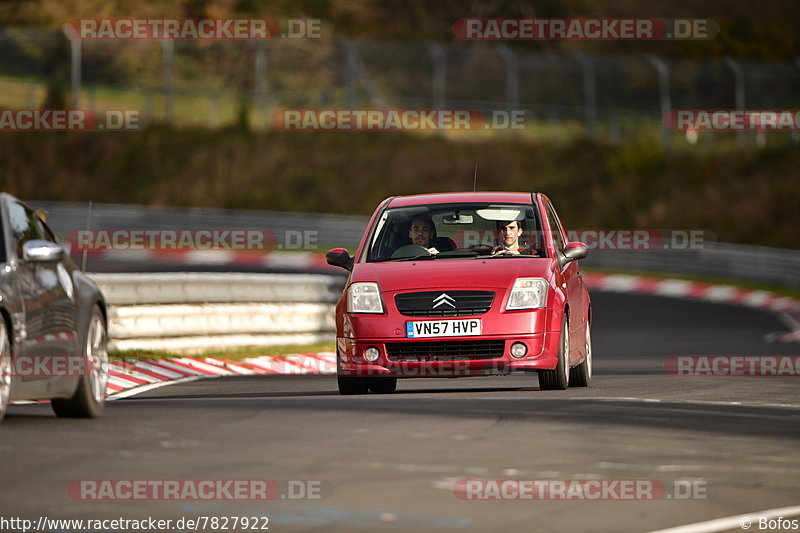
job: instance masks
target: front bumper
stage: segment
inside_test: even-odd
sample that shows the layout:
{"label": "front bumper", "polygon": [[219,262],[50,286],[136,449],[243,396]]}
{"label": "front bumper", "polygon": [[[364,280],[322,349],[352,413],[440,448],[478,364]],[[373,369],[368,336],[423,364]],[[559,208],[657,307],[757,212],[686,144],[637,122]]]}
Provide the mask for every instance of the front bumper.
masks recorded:
{"label": "front bumper", "polygon": [[[437,338],[410,339],[378,337],[372,338],[361,338],[337,337],[338,373],[344,376],[378,376],[408,378],[417,377],[462,377],[506,374],[517,371],[553,370],[557,365],[561,331],[539,333]],[[445,354],[436,354],[434,349],[429,357],[424,357],[411,361],[395,356],[391,358],[387,351],[387,344],[408,343],[420,342],[434,345],[438,342],[457,342],[492,341],[502,342],[502,351],[499,356],[488,358],[468,358],[456,357],[450,358]],[[521,358],[515,358],[510,354],[511,346],[516,342],[523,342],[527,348],[527,354]],[[378,360],[374,362],[368,362],[364,355],[365,350],[371,346],[376,347],[380,353]]]}

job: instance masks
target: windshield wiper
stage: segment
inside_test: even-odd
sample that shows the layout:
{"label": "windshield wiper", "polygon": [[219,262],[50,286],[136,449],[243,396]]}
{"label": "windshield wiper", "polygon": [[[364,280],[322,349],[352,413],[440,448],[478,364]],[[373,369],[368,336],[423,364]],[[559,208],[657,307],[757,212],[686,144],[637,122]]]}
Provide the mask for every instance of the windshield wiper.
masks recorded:
{"label": "windshield wiper", "polygon": [[422,254],[410,257],[406,257],[392,258],[385,260],[390,262],[399,261],[409,261],[423,259],[432,259],[436,258],[438,254]]}
{"label": "windshield wiper", "polygon": [[477,253],[473,251],[457,250],[441,251],[437,254],[432,254],[428,255],[422,254],[416,256],[410,257],[392,258],[386,261],[401,261],[405,260],[408,261],[422,259],[445,258],[468,257],[477,257]]}
{"label": "windshield wiper", "polygon": [[517,257],[528,258],[537,258],[541,257],[537,254],[517,254],[510,252],[506,251],[504,252],[500,252],[495,254],[491,254],[479,256],[477,257],[481,259],[494,258],[513,258]]}
{"label": "windshield wiper", "polygon": [[479,254],[477,252],[470,250],[449,250],[445,251],[439,252],[438,256],[443,258],[456,257],[475,257]]}

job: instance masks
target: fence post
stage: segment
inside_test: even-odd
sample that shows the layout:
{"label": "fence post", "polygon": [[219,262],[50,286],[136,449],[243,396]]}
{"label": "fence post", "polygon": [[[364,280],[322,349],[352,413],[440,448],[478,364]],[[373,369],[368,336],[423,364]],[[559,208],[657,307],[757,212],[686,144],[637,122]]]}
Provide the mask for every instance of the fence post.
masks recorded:
{"label": "fence post", "polygon": [[207,123],[209,127],[216,127],[219,121],[218,119],[219,97],[220,97],[219,92],[213,90],[208,91],[207,108]]}
{"label": "fence post", "polygon": [[504,44],[497,45],[497,50],[506,63],[506,103],[508,111],[518,109],[518,99],[519,77],[518,61],[516,55]]}
{"label": "fence post", "polygon": [[548,113],[548,133],[551,139],[561,140],[561,122],[557,113],[557,112],[551,109]]}
{"label": "fence post", "polygon": [[80,98],[82,78],[82,52],[81,48],[82,44],[80,37],[75,34],[75,30],[68,24],[64,26],[63,31],[70,43],[71,65],[71,105],[73,109],[80,109]]}
{"label": "fence post", "polygon": [[172,122],[174,114],[174,74],[173,70],[174,56],[174,42],[170,39],[161,39],[160,42],[162,47],[163,57],[163,87],[164,99],[165,119],[168,123]]}
{"label": "fence post", "polygon": [[609,121],[609,138],[613,144],[617,144],[621,141],[622,133],[622,129],[619,117],[619,112],[616,108],[612,110],[610,115],[608,119]]}
{"label": "fence post", "polygon": [[584,105],[587,134],[591,137],[595,136],[597,116],[595,72],[593,60],[582,51],[574,51],[573,54],[582,65],[583,73],[584,95]]}
{"label": "fence post", "polygon": [[[734,76],[735,88],[735,103],[737,110],[742,111],[745,109],[745,97],[744,74],[742,67],[728,55],[724,59],[726,65],[732,72]],[[745,148],[745,132],[740,130],[737,134],[737,140],[740,148]]]}
{"label": "fence post", "polygon": [[148,116],[148,121],[151,122],[155,119],[155,102],[154,87],[149,86],[145,88],[146,92],[146,104]]}
{"label": "fence post", "polygon": [[657,72],[659,77],[659,95],[661,119],[662,141],[662,145],[665,150],[669,147],[671,134],[670,130],[666,123],[667,114],[670,113],[671,108],[670,87],[670,73],[668,65],[654,54],[648,54],[647,59]]}
{"label": "fence post", "polygon": [[27,105],[28,109],[32,109],[36,107],[36,86],[33,84],[29,84],[27,91]]}
{"label": "fence post", "polygon": [[267,89],[268,63],[267,46],[265,40],[257,40],[255,44],[256,50],[254,68],[254,107],[262,116],[266,113],[267,107],[268,87]]}
{"label": "fence post", "polygon": [[[797,129],[793,129],[791,133],[791,137],[793,144],[798,144],[800,141],[800,133]],[[795,64],[798,68],[799,70],[800,68],[800,56],[798,56],[794,58]]]}
{"label": "fence post", "polygon": [[356,80],[358,69],[355,58],[351,49],[351,44],[348,38],[339,36],[338,40],[345,55],[344,60],[345,91],[346,97],[346,107],[349,109],[355,109],[355,100]]}
{"label": "fence post", "polygon": [[445,105],[446,64],[446,56],[444,50],[438,43],[428,42],[426,46],[432,58],[432,101],[434,109],[444,109]]}

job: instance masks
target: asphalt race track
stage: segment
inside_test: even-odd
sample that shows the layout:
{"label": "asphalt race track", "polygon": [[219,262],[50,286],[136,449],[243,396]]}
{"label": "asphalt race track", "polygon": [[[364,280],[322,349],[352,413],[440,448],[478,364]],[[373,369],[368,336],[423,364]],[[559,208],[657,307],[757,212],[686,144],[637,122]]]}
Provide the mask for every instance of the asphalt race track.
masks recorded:
{"label": "asphalt race track", "polygon": [[[1,516],[65,518],[176,518],[196,516],[269,516],[269,531],[549,531],[602,532],[647,531],[733,515],[800,504],[800,382],[797,377],[677,377],[663,371],[667,355],[736,355],[799,354],[800,344],[764,342],[765,335],[785,328],[775,316],[748,308],[647,296],[594,293],[595,378],[592,388],[541,392],[533,375],[451,380],[401,380],[397,394],[339,397],[333,377],[231,377],[181,383],[110,403],[103,419],[93,421],[56,419],[47,405],[14,405],[0,428],[2,460]],[[322,499],[259,502],[79,501],[66,493],[71,481],[88,479],[256,479],[320,481]],[[669,486],[676,480],[693,480],[705,489],[704,498],[619,501],[465,501],[453,494],[453,483],[464,478],[657,480]]]}

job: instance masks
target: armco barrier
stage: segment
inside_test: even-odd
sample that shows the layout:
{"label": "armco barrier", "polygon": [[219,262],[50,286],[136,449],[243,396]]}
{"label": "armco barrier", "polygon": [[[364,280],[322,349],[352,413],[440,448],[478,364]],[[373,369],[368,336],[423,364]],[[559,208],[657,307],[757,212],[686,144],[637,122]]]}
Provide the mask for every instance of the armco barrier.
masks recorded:
{"label": "armco barrier", "polygon": [[330,303],[295,303],[279,304],[253,303],[249,304],[190,304],[113,306],[108,312],[112,325],[111,335],[116,339],[147,338],[161,337],[166,330],[175,336],[192,336],[234,334],[249,334],[256,332],[275,334],[282,333],[302,333],[313,331],[332,330],[334,325]]}
{"label": "armco barrier", "polygon": [[62,237],[70,231],[87,229],[87,219],[90,215],[88,228],[94,230],[126,229],[131,230],[169,230],[173,229],[262,230],[270,232],[275,236],[277,246],[284,250],[302,251],[304,243],[303,235],[311,236],[315,244],[322,248],[341,246],[355,246],[360,240],[369,219],[365,216],[339,215],[315,213],[279,212],[233,209],[196,208],[94,203],[90,212],[88,203],[33,201],[29,204],[48,213],[48,223],[56,234]]}
{"label": "armco barrier", "polygon": [[303,344],[331,340],[334,335],[334,304],[341,293],[343,280],[341,276],[293,274],[193,273],[158,273],[154,274],[89,274],[105,294],[108,306],[109,348],[113,350],[134,350],[200,351],[211,348],[226,348],[251,345]]}
{"label": "armco barrier", "polygon": [[113,305],[187,303],[276,302],[334,303],[342,291],[342,277],[306,274],[211,273],[116,273],[90,274],[91,278],[100,286],[108,302]]}
{"label": "armco barrier", "polygon": [[[155,253],[137,253],[129,251],[107,251],[99,262],[93,255],[89,260],[89,269],[108,269],[115,262],[145,262],[162,260],[167,263],[173,260],[185,266],[224,264],[233,271],[248,265],[266,269],[286,269],[302,272],[316,270],[325,263],[320,257],[313,257],[305,242],[296,241],[299,235],[311,235],[316,247],[323,250],[339,246],[354,251],[363,234],[368,218],[361,216],[301,213],[105,204],[93,204],[88,227],[94,230],[123,229],[161,230],[166,229],[258,229],[272,232],[276,239],[276,253],[264,253],[263,258],[238,262],[242,255],[229,250],[186,250],[178,254],[166,254],[160,258]],[[704,241],[700,248],[633,251],[591,249],[585,265],[615,270],[633,270],[701,276],[717,279],[739,280],[800,288],[800,250],[795,250]],[[30,205],[48,212],[50,224],[57,235],[63,236],[69,231],[87,227],[88,203],[77,203],[32,201]]]}
{"label": "armco barrier", "polygon": [[[302,303],[174,303],[134,305],[116,305],[112,296],[109,311],[111,348],[116,350],[143,349],[183,352],[200,351],[213,346],[230,347],[250,345],[305,344],[330,340],[333,334],[332,302]],[[320,375],[334,374],[336,368],[335,353],[297,354],[281,357],[261,355],[234,362],[212,357],[180,357],[167,360],[131,360],[111,362],[107,393],[120,398],[176,380],[239,374]],[[793,331],[771,335],[772,339],[787,342],[800,342],[800,303],[791,298],[762,291],[674,279],[659,279],[636,276],[589,273],[584,276],[588,288],[606,291],[639,293],[744,305],[780,313]],[[219,291],[233,281],[230,274],[193,274],[182,273],[151,276],[117,274],[95,276],[104,289],[116,289],[115,296],[130,300],[133,282],[141,284],[134,292],[146,299],[186,298],[186,283],[198,283],[197,290],[191,297],[197,300],[199,294],[221,299],[223,295]],[[285,279],[308,289],[304,296],[326,298],[323,288],[334,284],[333,292],[337,292],[341,278],[328,279],[324,276],[303,276],[247,275],[238,277],[242,283],[273,289],[273,285]],[[267,299],[277,292],[265,290],[250,297]],[[146,281],[151,277],[155,279],[152,285]]]}
{"label": "armco barrier", "polygon": [[767,247],[710,242],[703,244],[702,248],[691,250],[662,250],[640,251],[591,250],[584,265],[613,269],[643,271],[701,276],[718,279],[741,280],[796,288],[800,288],[800,251]]}

